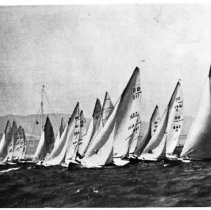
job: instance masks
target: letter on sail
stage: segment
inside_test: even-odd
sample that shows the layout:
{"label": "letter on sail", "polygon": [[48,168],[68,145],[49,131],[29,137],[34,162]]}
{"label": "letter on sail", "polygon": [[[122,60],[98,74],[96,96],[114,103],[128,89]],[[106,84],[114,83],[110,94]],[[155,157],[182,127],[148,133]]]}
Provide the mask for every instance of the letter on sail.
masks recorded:
{"label": "letter on sail", "polygon": [[126,87],[121,96],[121,98],[119,106],[117,111],[115,128],[114,137],[114,146],[113,150],[114,154],[114,158],[125,158],[128,154],[129,150],[129,146],[132,135],[134,131],[138,116],[139,116],[141,97],[140,75],[139,69],[137,66]]}
{"label": "letter on sail", "polygon": [[198,160],[209,159],[211,159],[211,106],[211,67],[210,69],[209,78],[207,79],[203,92],[201,100],[199,109],[196,117],[190,129],[188,136],[181,153],[181,156],[186,158]]}
{"label": "letter on sail", "polygon": [[183,107],[183,99],[181,85],[179,80],[173,93],[169,105],[169,117],[166,131],[167,135],[167,141],[166,150],[167,158],[172,156],[177,145],[179,141],[179,137],[181,132],[184,120]]}

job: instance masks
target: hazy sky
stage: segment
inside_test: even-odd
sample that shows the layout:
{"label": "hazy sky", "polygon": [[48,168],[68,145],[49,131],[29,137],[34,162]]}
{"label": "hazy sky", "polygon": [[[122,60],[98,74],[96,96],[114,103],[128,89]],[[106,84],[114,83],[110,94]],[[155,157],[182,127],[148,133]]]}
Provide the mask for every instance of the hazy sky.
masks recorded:
{"label": "hazy sky", "polygon": [[[77,101],[81,101],[81,108],[85,111],[85,116],[90,117],[96,98],[99,97],[102,102],[106,89],[110,94],[114,103],[121,93],[136,66],[141,67],[141,78],[143,93],[142,101],[143,117],[148,120],[155,105],[160,105],[162,111],[166,105],[178,79],[182,78],[182,86],[184,95],[185,115],[195,115],[200,101],[200,96],[208,73],[211,60],[211,6],[197,4],[174,4],[140,5],[93,5],[72,6],[35,6],[1,7],[0,12],[0,115],[11,114],[25,115],[35,113],[39,107],[41,85],[45,84],[48,97],[55,112],[71,113]],[[45,106],[46,112],[52,112],[50,106]],[[143,58],[146,62],[140,62]]]}

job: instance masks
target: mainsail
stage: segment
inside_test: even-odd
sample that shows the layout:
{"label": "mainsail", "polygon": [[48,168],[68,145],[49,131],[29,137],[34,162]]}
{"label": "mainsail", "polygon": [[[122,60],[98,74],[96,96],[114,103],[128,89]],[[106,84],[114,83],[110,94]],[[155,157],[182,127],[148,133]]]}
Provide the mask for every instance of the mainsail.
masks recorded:
{"label": "mainsail", "polygon": [[92,144],[88,149],[84,157],[81,162],[81,165],[88,168],[93,167],[101,167],[107,164],[111,164],[113,159],[113,149],[114,133],[114,129],[115,125],[116,115],[120,100],[119,99],[112,113],[105,124],[103,128],[102,126],[99,131],[93,140]]}
{"label": "mainsail", "polygon": [[17,136],[16,141],[14,143],[13,155],[13,159],[16,160],[24,159],[25,157],[25,148],[26,150],[25,146],[26,148],[25,138],[24,131],[20,125],[17,131],[17,135],[16,133]]}
{"label": "mainsail", "polygon": [[16,122],[15,121],[14,119],[13,121],[11,130],[12,136],[12,138],[8,146],[7,151],[7,155],[5,160],[8,161],[13,161],[14,153],[15,149],[14,151],[17,139],[17,131],[18,131]]}
{"label": "mainsail", "polygon": [[134,154],[136,157],[140,156],[144,149],[148,143],[149,141],[152,137],[157,129],[158,126],[160,121],[159,106],[158,108],[157,104],[150,119],[148,127],[144,134],[143,138],[137,142],[137,144]]}
{"label": "mainsail", "polygon": [[98,130],[100,126],[101,122],[101,113],[102,113],[100,101],[101,100],[97,99],[95,105],[91,120],[90,124],[85,137],[84,138],[82,144],[80,146],[80,153],[79,153],[82,158],[85,154],[88,148],[91,144],[92,140],[94,136]]}
{"label": "mainsail", "polygon": [[151,150],[147,153],[144,153],[142,156],[142,160],[157,161],[164,159],[166,156],[166,147],[167,137],[166,132],[163,136],[159,145]]}
{"label": "mainsail", "polygon": [[66,150],[65,163],[67,164],[72,161],[75,161],[78,150],[78,144],[80,136],[80,114],[79,103],[77,103],[76,109],[76,113],[74,119],[74,127],[73,131],[69,134],[68,139],[67,152]]}
{"label": "mainsail", "polygon": [[78,111],[78,108],[79,104],[77,103],[76,107],[75,107],[71,116],[68,121],[67,125],[66,125],[64,130],[62,133],[61,138],[60,138],[58,143],[57,143],[49,156],[45,158],[44,165],[49,165],[47,166],[54,165],[58,165],[64,162],[66,153],[67,151],[69,136],[73,133],[75,125],[75,117]]}
{"label": "mainsail", "polygon": [[116,116],[116,121],[114,135],[114,149],[113,147],[114,158],[124,158],[128,155],[129,151],[129,147],[131,138],[133,134],[138,117],[140,115],[139,110],[140,112],[141,96],[141,95],[140,72],[138,67],[136,67],[127,85],[122,94]]}
{"label": "mainsail", "polygon": [[12,139],[12,135],[11,128],[9,120],[8,120],[6,124],[5,130],[2,137],[0,144],[0,162],[3,162],[5,159],[7,155],[8,151],[8,146],[10,142]]}
{"label": "mainsail", "polygon": [[158,127],[154,134],[147,145],[143,151],[143,152],[139,158],[142,159],[146,159],[147,156],[148,158],[148,154],[151,154],[153,150],[154,150],[159,147],[159,144],[161,144],[164,134],[166,134],[166,152],[168,157],[172,156],[177,144],[179,140],[179,136],[182,128],[183,120],[183,104],[182,93],[181,89],[180,80],[179,80],[174,90],[170,100]]}
{"label": "mainsail", "polygon": [[182,91],[181,87],[180,80],[179,80],[172,95],[171,99],[168,106],[169,112],[168,122],[166,131],[167,135],[167,140],[166,151],[167,157],[170,156],[172,156],[177,145],[179,141],[179,137],[181,132],[184,120],[183,105],[183,98]]}
{"label": "mainsail", "polygon": [[209,77],[208,77],[205,85],[200,103],[200,106],[198,112],[194,121],[190,129],[188,136],[181,153],[181,157],[183,157],[196,160],[211,159],[211,106],[211,69],[210,67]]}
{"label": "mainsail", "polygon": [[80,116],[80,133],[78,147],[78,151],[77,155],[80,157],[82,156],[80,155],[84,152],[80,150],[84,149],[82,147],[84,138],[85,138],[87,132],[87,128],[86,123],[87,125],[86,119],[84,115],[82,110],[81,109]]}
{"label": "mainsail", "polygon": [[137,145],[140,141],[141,135],[141,122],[140,115],[139,115],[136,122],[133,134],[132,135],[129,146],[129,152],[128,157],[130,158],[131,156],[131,159],[134,155]]}
{"label": "mainsail", "polygon": [[42,161],[45,159],[46,155],[49,155],[51,152],[54,146],[54,135],[53,128],[50,121],[49,117],[47,115],[46,121],[44,126],[44,130],[42,132],[39,143],[38,144],[34,157],[33,161],[35,162]]}
{"label": "mainsail", "polygon": [[102,126],[104,126],[111,114],[114,108],[113,104],[111,100],[108,92],[106,92],[105,94],[102,110]]}

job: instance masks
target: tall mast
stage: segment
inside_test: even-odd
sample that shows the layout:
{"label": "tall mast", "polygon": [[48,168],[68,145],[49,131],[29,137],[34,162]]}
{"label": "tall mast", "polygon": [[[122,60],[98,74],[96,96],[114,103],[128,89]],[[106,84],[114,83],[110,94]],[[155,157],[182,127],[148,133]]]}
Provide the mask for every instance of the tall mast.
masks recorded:
{"label": "tall mast", "polygon": [[44,114],[43,101],[44,90],[45,86],[43,84],[41,91],[41,131],[43,131],[44,127]]}

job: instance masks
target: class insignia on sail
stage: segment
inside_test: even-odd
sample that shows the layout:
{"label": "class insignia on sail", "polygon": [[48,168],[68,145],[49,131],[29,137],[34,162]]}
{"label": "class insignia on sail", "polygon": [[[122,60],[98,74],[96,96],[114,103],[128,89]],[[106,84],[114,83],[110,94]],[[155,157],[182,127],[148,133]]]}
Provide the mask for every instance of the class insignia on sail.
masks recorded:
{"label": "class insignia on sail", "polygon": [[44,127],[43,131],[42,131],[40,139],[34,156],[33,161],[34,162],[43,162],[46,157],[46,156],[50,154],[54,146],[54,134],[52,125],[48,116],[47,116]]}
{"label": "class insignia on sail", "polygon": [[[177,159],[177,155],[174,154],[175,149],[179,141],[179,137],[182,129],[183,121],[183,100],[181,87],[180,80],[179,80],[174,90],[170,100],[168,104],[157,128],[154,134],[149,141],[142,153],[139,157],[140,160],[156,161],[167,158],[168,159],[172,160]],[[165,157],[163,156],[163,152],[165,149]],[[166,138],[166,142],[164,145],[164,138],[165,140]],[[165,138],[164,137],[165,134]]]}
{"label": "class insignia on sail", "polygon": [[196,117],[193,122],[187,137],[187,139],[185,143],[181,153],[181,157],[184,159],[197,160],[207,160],[211,159],[211,140],[210,142],[211,136],[211,84],[211,67],[210,69],[209,76],[207,77],[203,92],[201,97],[200,104]]}

